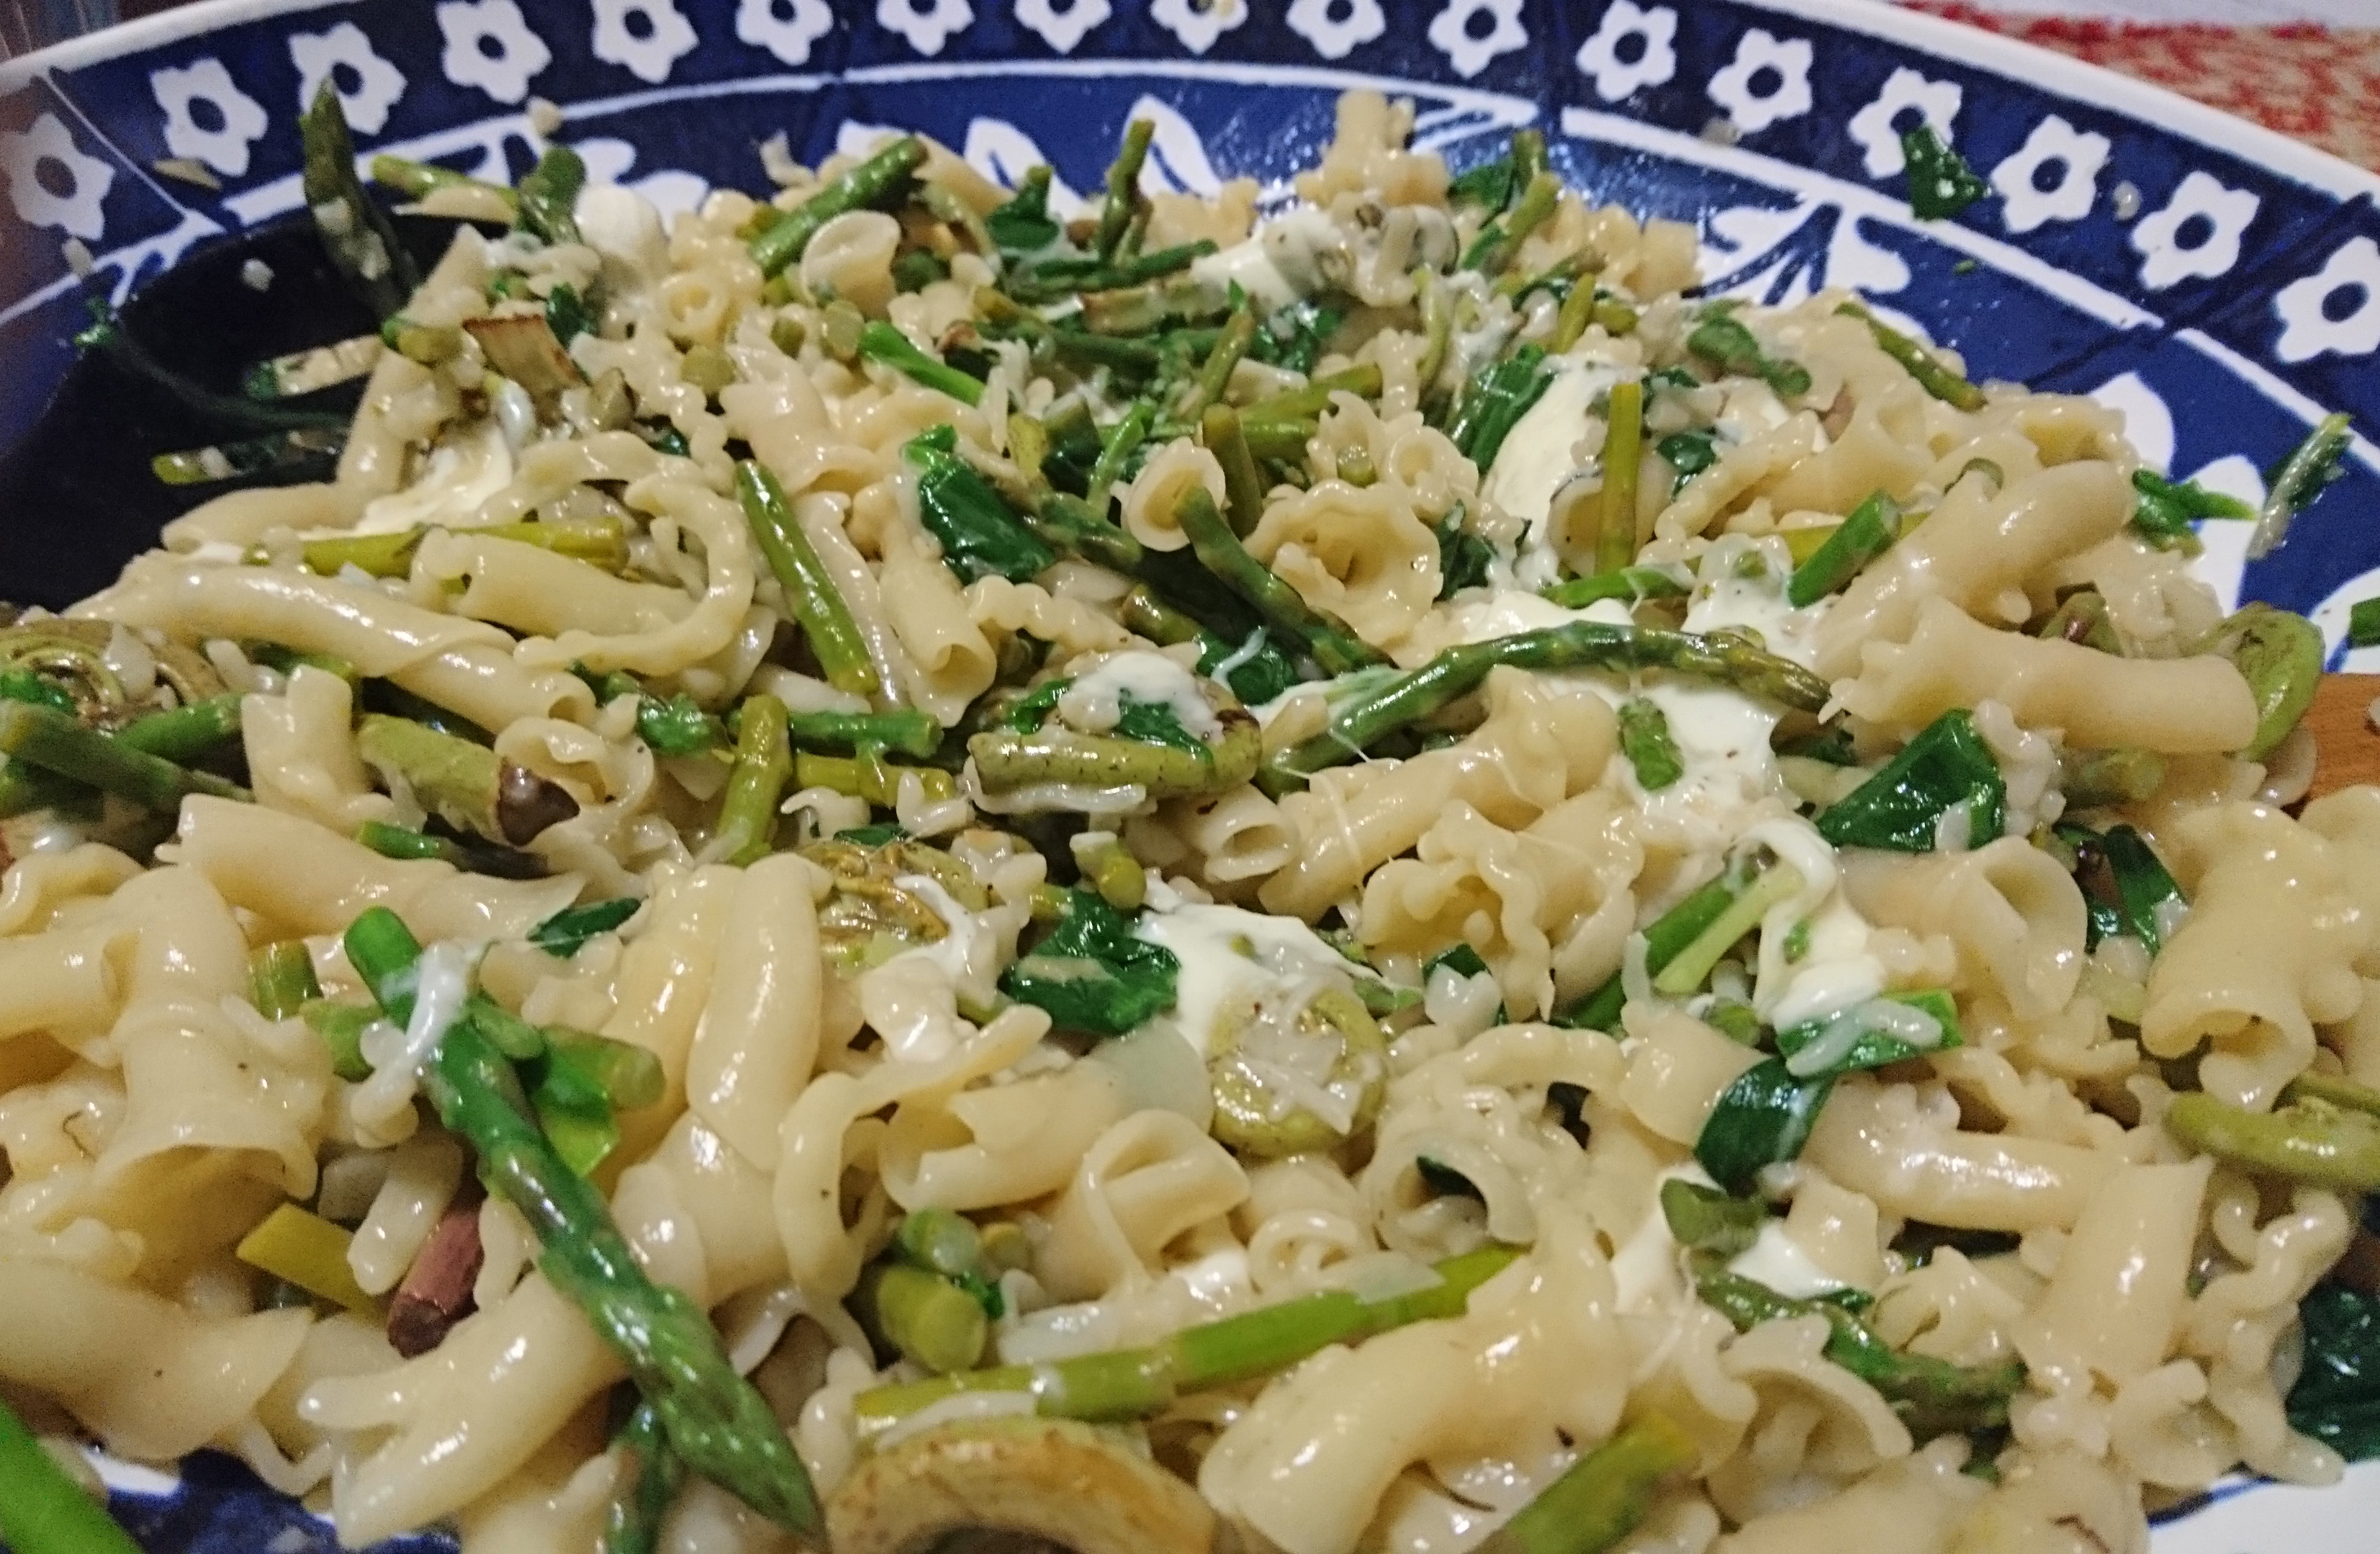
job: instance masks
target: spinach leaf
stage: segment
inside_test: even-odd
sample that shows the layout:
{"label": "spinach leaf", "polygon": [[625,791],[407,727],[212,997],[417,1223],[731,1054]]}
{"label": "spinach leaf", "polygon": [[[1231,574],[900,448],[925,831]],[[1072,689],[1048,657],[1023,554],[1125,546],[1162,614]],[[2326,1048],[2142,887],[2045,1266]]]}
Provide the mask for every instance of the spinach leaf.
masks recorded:
{"label": "spinach leaf", "polygon": [[1010,997],[1047,1010],[1059,1026],[1103,1035],[1120,1035],[1174,1005],[1180,961],[1168,948],[1135,937],[1132,919],[1116,911],[1094,892],[1078,888],[1069,891],[1060,925],[1003,973],[1000,985]]}
{"label": "spinach leaf", "polygon": [[1201,654],[1196,667],[1198,674],[1223,681],[1245,704],[1258,705],[1272,701],[1301,681],[1293,662],[1270,642],[1268,631],[1258,626],[1245,642],[1234,643],[1210,631],[1200,632]]}
{"label": "spinach leaf", "polygon": [[1723,1093],[1695,1141],[1695,1159],[1723,1189],[1738,1193],[1748,1191],[1763,1168],[1796,1159],[1835,1081],[1830,1074],[1803,1080],[1790,1073],[1782,1058],[1768,1058],[1742,1073]]}
{"label": "spinach leaf", "polygon": [[1433,973],[1442,966],[1457,974],[1466,978],[1487,973],[1490,969],[1475,948],[1467,943],[1459,942],[1427,959],[1421,970],[1425,987]]}
{"label": "spinach leaf", "polygon": [[1457,448],[1483,472],[1490,468],[1505,438],[1552,383],[1555,370],[1544,367],[1545,352],[1536,345],[1524,345],[1511,356],[1496,361],[1473,377],[1447,430]]}
{"label": "spinach leaf", "polygon": [[1510,204],[1519,187],[1519,170],[1515,159],[1509,152],[1504,156],[1475,165],[1454,177],[1448,186],[1447,196],[1450,204],[1468,203],[1480,206],[1490,212],[1500,212]]}
{"label": "spinach leaf", "polygon": [[[1963,1045],[1954,1002],[1949,992],[1937,989],[1888,994],[1884,997],[1918,1009],[1940,1023],[1941,1036],[1933,1046],[1922,1047],[1881,1030],[1863,1030],[1850,1046],[1811,1077],[1835,1077],[1846,1072],[1875,1068]],[[1792,1060],[1815,1046],[1838,1034],[1840,1021],[1857,1018],[1855,1006],[1779,1030],[1775,1038],[1777,1050],[1791,1068]]]}
{"label": "spinach leaf", "polygon": [[1058,701],[1073,684],[1072,679],[1061,677],[1046,680],[1010,705],[1001,719],[1012,730],[1021,733],[1035,732],[1045,723],[1053,711]]}
{"label": "spinach leaf", "polygon": [[1661,707],[1648,698],[1635,696],[1622,703],[1617,712],[1621,749],[1633,767],[1638,783],[1649,792],[1658,791],[1677,783],[1684,774],[1683,761]]}
{"label": "spinach leaf", "polygon": [[1792,398],[1808,392],[1813,385],[1809,373],[1795,361],[1768,359],[1751,329],[1733,316],[1730,306],[1721,303],[1706,310],[1686,341],[1688,350],[1724,373],[1761,377],[1780,398]]}
{"label": "spinach leaf", "polygon": [[1128,696],[1121,698],[1119,718],[1111,732],[1116,736],[1196,753],[1207,753],[1209,747],[1184,728],[1169,704],[1136,701]]}
{"label": "spinach leaf", "polygon": [[906,839],[908,833],[898,823],[885,822],[862,826],[847,828],[835,833],[832,840],[851,842],[868,848],[877,848],[892,842]]}
{"label": "spinach leaf", "polygon": [[998,247],[1006,253],[1020,255],[1037,254],[1055,244],[1061,236],[1061,226],[1049,214],[1048,202],[1053,174],[1046,165],[1028,169],[1011,200],[992,210],[985,218],[985,226]]}
{"label": "spinach leaf", "polygon": [[2195,520],[2209,519],[2253,519],[2256,509],[2239,499],[2201,487],[2193,482],[2172,483],[2145,468],[2135,471],[2131,480],[2137,495],[2131,526],[2157,549],[2180,549],[2193,554],[2200,548],[2193,528]]}
{"label": "spinach leaf", "polygon": [[1816,818],[1815,826],[1828,843],[1910,852],[1934,851],[1943,818],[1960,804],[1967,806],[1967,847],[1981,847],[2002,834],[2005,814],[2006,782],[1967,711],[1952,708],[1922,731],[1884,768]]}
{"label": "spinach leaf", "polygon": [[2185,902],[2181,889],[2145,839],[2132,826],[2120,825],[2109,828],[2099,842],[2113,881],[2120,929],[2138,937],[2153,957],[2162,948],[2161,911],[2168,903]]}
{"label": "spinach leaf", "polygon": [[701,708],[687,692],[678,692],[664,700],[647,695],[640,698],[637,720],[638,733],[656,753],[668,756],[694,755],[729,742],[722,721]]}
{"label": "spinach leaf", "polygon": [[1250,359],[1297,373],[1310,374],[1331,336],[1345,319],[1344,312],[1308,300],[1302,300],[1274,311],[1257,332],[1247,352]]}
{"label": "spinach leaf", "polygon": [[920,434],[904,446],[903,457],[916,471],[920,518],[942,546],[944,563],[965,582],[996,573],[1013,581],[1026,581],[1054,564],[1056,555],[1009,509],[988,482],[955,453],[955,430],[945,424]]}
{"label": "spinach leaf", "polygon": [[1464,589],[1487,585],[1495,552],[1488,541],[1463,527],[1464,510],[1459,506],[1432,530],[1439,549],[1441,580],[1437,598],[1443,601]]}
{"label": "spinach leaf", "polygon": [[2303,1367],[2286,1401],[2290,1426],[2326,1443],[2350,1462],[2380,1457],[2380,1298],[2338,1283],[2325,1282],[2310,1291],[2298,1309],[2303,1330]]}
{"label": "spinach leaf", "polygon": [[1689,429],[1662,437],[1656,445],[1656,451],[1673,468],[1672,495],[1676,494],[1693,478],[1717,462],[1716,433],[1709,429]]}
{"label": "spinach leaf", "polygon": [[1954,216],[1988,192],[1989,186],[1956,151],[1940,139],[1930,124],[1922,123],[1900,134],[1908,178],[1910,204],[1920,220],[1946,219]]}
{"label": "spinach leaf", "polygon": [[1769,1217],[1767,1205],[1757,1198],[1739,1197],[1676,1176],[1662,1182],[1658,1202],[1672,1238],[1692,1251],[1713,1253],[1723,1259],[1733,1257],[1751,1248]]}
{"label": "spinach leaf", "polygon": [[532,927],[528,941],[554,957],[568,960],[594,936],[615,929],[631,918],[642,902],[630,897],[566,908]]}
{"label": "spinach leaf", "polygon": [[557,342],[565,347],[578,335],[594,331],[600,322],[599,312],[568,283],[557,284],[549,294],[546,302],[546,320]]}

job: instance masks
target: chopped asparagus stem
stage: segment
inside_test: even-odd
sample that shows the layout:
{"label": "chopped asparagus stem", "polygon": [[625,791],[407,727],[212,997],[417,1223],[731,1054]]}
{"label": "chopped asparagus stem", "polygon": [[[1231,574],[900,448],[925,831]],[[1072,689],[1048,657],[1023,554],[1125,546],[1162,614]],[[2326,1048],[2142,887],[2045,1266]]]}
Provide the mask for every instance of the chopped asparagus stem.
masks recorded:
{"label": "chopped asparagus stem", "polygon": [[829,682],[841,691],[865,695],[879,691],[880,681],[857,625],[824,564],[801,528],[773,476],[757,461],[747,459],[736,465],[736,494],[764,556]]}

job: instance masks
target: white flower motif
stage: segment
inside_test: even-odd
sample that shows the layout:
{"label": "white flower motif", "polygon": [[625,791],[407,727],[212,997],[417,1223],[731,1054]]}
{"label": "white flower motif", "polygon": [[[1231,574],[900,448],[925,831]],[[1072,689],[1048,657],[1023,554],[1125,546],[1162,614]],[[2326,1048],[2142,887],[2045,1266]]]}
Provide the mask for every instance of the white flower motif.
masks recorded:
{"label": "white flower motif", "polygon": [[445,43],[441,62],[445,76],[456,85],[478,87],[499,103],[519,104],[528,96],[530,80],[552,61],[551,50],[528,24],[516,0],[440,0],[435,14]]}
{"label": "white flower motif", "polygon": [[1963,89],[1956,82],[1933,80],[1908,67],[1895,69],[1875,99],[1849,121],[1850,134],[1864,147],[1864,166],[1870,178],[1886,178],[1903,172],[1907,164],[1900,137],[1904,128],[1914,128],[1914,125],[1901,122],[1913,110],[1947,145],[1952,139],[1952,126],[1962,102]]}
{"label": "white flower motif", "polygon": [[[103,200],[116,174],[108,163],[79,151],[67,127],[52,113],[42,113],[25,132],[0,131],[0,177],[6,180],[10,200],[19,218],[28,225],[59,228],[88,242],[101,239],[104,227]],[[45,179],[42,174],[45,165],[57,170]]]}
{"label": "white flower motif", "polygon": [[808,62],[812,47],[832,29],[834,18],[827,0],[740,0],[735,21],[735,34],[742,43],[765,49],[788,67],[800,67]]}
{"label": "white flower motif", "polygon": [[1244,25],[1250,13],[1248,0],[1156,0],[1150,9],[1151,18],[1175,34],[1194,54],[1204,55],[1222,32]]}
{"label": "white flower motif", "polygon": [[1721,106],[1742,133],[1751,134],[1810,111],[1814,102],[1809,79],[1814,55],[1813,45],[1803,39],[1779,39],[1757,27],[1743,34],[1732,61],[1711,79],[1706,91],[1712,101]]}
{"label": "white flower motif", "polygon": [[1524,0],[1452,0],[1433,18],[1426,33],[1430,43],[1448,56],[1459,74],[1467,80],[1481,72],[1496,56],[1527,46],[1528,35],[1521,21]]}
{"label": "white flower motif", "polygon": [[1069,54],[1088,31],[1109,18],[1112,12],[1108,0],[1068,0],[1062,10],[1057,0],[1016,0],[1014,15],[1019,23],[1035,31],[1059,54]]}
{"label": "white flower motif", "polygon": [[376,51],[369,38],[354,22],[345,20],[322,33],[293,33],[288,42],[289,55],[299,75],[299,102],[302,108],[310,104],[323,80],[331,80],[351,129],[375,135],[384,127],[390,111],[406,91],[407,81],[402,72]]}
{"label": "white flower motif", "polygon": [[1322,58],[1333,60],[1343,58],[1362,44],[1381,37],[1387,31],[1387,22],[1378,0],[1294,0],[1284,18],[1292,29],[1306,38]]}
{"label": "white flower motif", "polygon": [[2368,355],[2380,349],[2380,244],[2369,236],[2358,236],[2335,251],[2320,272],[2291,283],[2275,295],[2275,311],[2285,325],[2276,350],[2282,362],[2296,363],[2327,351],[2344,355]]}
{"label": "white flower motif", "polygon": [[623,67],[650,85],[666,81],[676,60],[693,50],[699,41],[694,29],[671,0],[594,0],[595,19],[591,47],[596,59]]}
{"label": "white flower motif", "polygon": [[902,34],[917,53],[929,56],[939,54],[946,40],[971,25],[975,16],[967,0],[926,0],[927,9],[919,10],[918,0],[878,0],[875,16],[879,27]]}
{"label": "white flower motif", "polygon": [[[2010,233],[2027,233],[2052,220],[2071,222],[2088,215],[2096,199],[2096,178],[2111,153],[2111,141],[2103,135],[2079,130],[2059,116],[2050,115],[2033,129],[2023,145],[1994,167],[1988,180],[2003,198],[2003,221]],[[2055,182],[2045,188],[2042,180],[2056,168]]]}
{"label": "white flower motif", "polygon": [[219,59],[208,56],[185,68],[163,67],[150,74],[151,93],[165,115],[164,141],[174,156],[200,160],[225,176],[243,176],[249,165],[251,144],[267,130],[269,120],[264,108],[240,90]]}
{"label": "white flower motif", "polygon": [[1615,0],[1604,15],[1597,31],[1582,45],[1574,58],[1578,70],[1593,78],[1597,94],[1606,103],[1616,103],[1646,87],[1664,85],[1674,77],[1677,66],[1674,40],[1678,23],[1677,11],[1668,6],[1642,9],[1631,0]]}
{"label": "white flower motif", "polygon": [[2260,209],[2260,198],[2249,190],[2229,189],[2204,171],[2192,171],[2184,178],[2164,208],[2140,219],[2131,233],[2131,246],[2143,256],[2142,281],[2149,289],[2163,289],[2189,278],[2216,278],[2230,270],[2239,261],[2241,238]]}

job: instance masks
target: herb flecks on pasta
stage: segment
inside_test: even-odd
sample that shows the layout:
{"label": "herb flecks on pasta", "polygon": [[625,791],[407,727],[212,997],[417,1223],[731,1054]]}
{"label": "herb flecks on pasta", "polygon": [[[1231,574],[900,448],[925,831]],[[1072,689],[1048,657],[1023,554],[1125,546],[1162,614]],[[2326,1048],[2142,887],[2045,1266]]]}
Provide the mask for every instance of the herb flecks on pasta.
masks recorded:
{"label": "herb flecks on pasta", "polygon": [[[469,1548],[781,1548],[783,1526],[889,1554],[985,1525],[1083,1550],[1238,1545],[1306,1554],[1859,1546],[2143,1548],[2143,1505],[2246,1470],[2315,1484],[2376,1446],[2357,1333],[2355,1195],[2380,1186],[2380,793],[2360,789],[2288,812],[2324,643],[2307,622],[2257,606],[2228,617],[2185,569],[2199,524],[2255,515],[2142,464],[2111,410],[1998,381],[1840,291],[1779,307],[1697,293],[1693,229],[1586,202],[1536,131],[1457,175],[1409,142],[1413,107],[1351,93],[1328,152],[1261,224],[1248,180],[1206,200],[1156,190],[1146,119],[1079,203],[1045,166],[1003,188],[926,137],[897,134],[807,170],[771,145],[765,199],[722,190],[670,220],[556,143],[516,189],[383,155],[381,190],[473,221],[425,276],[406,276],[326,90],[309,109],[309,203],[381,331],[249,367],[245,400],[174,386],[223,440],[166,465],[222,487],[92,600],[0,627],[0,1383],[34,1425],[156,1462],[212,1445],[326,1508],[350,1545],[451,1521]],[[2280,460],[2259,542],[2320,492],[2336,429]],[[1912,184],[1933,211],[1973,196],[1956,156],[1913,139]],[[287,399],[360,376],[359,412],[330,428]],[[2295,1393],[2277,1389],[2301,1301],[2312,1359]],[[142,361],[108,320],[92,347]]]}

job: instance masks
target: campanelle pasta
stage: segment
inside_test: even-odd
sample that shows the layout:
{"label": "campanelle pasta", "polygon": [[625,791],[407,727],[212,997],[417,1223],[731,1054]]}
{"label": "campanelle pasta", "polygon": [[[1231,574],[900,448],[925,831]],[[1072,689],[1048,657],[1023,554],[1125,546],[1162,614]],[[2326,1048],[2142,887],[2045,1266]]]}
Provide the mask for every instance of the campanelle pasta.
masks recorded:
{"label": "campanelle pasta", "polygon": [[2240,1467],[2307,1485],[2338,1478],[2339,1453],[2290,1424],[2301,1308],[2350,1247],[2360,1193],[2380,1186],[2380,792],[2272,806],[2321,644],[2294,617],[2216,607],[2117,416],[2090,401],[1986,384],[1830,291],[1782,308],[1692,299],[1694,234],[1563,190],[1533,136],[1462,179],[1408,142],[1413,107],[1354,92],[1293,205],[1129,195],[1139,130],[1107,202],[1059,221],[1044,169],[1008,191],[909,136],[670,220],[552,155],[516,190],[423,174],[429,207],[521,222],[501,239],[467,227],[386,331],[331,479],[215,496],[91,600],[1,629],[0,1385],[42,1428],[152,1462],[215,1446],[327,1514],[347,1546],[446,1524],[468,1550],[905,1550],[976,1527],[1101,1554],[1231,1548],[1302,1554],[2144,1551],[2147,1510]]}

